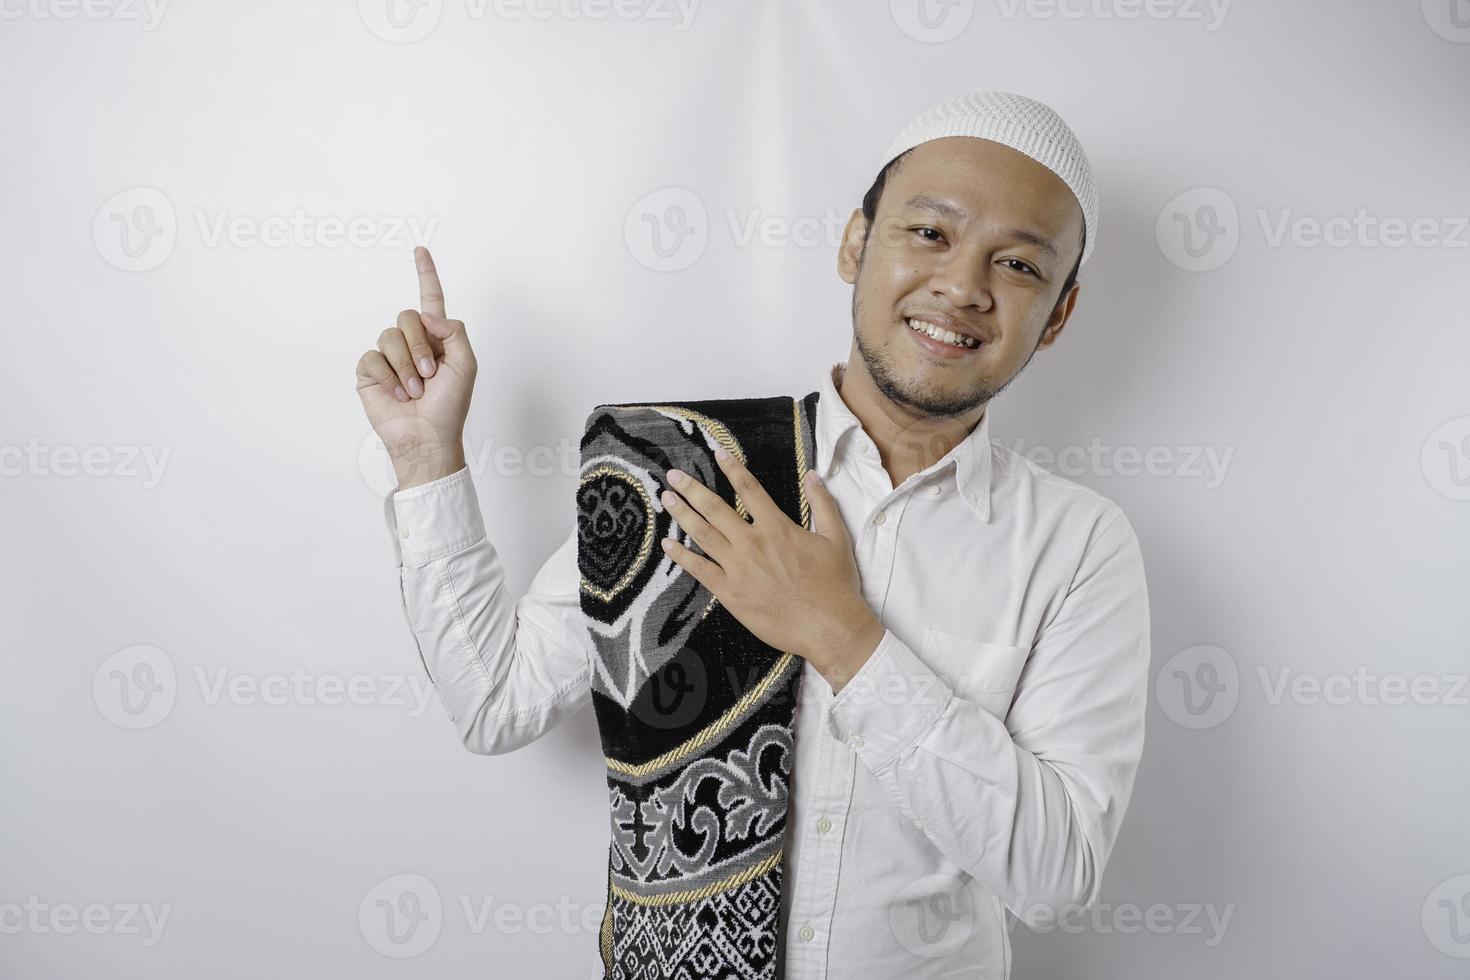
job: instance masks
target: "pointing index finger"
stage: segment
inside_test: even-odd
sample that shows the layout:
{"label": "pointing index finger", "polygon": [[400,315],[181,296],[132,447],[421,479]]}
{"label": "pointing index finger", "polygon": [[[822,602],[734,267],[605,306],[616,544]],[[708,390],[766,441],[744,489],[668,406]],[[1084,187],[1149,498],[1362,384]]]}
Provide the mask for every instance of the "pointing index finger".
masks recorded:
{"label": "pointing index finger", "polygon": [[420,296],[420,310],[433,314],[441,318],[446,318],[443,292],[432,256],[425,247],[419,246],[414,249],[415,262],[418,276]]}

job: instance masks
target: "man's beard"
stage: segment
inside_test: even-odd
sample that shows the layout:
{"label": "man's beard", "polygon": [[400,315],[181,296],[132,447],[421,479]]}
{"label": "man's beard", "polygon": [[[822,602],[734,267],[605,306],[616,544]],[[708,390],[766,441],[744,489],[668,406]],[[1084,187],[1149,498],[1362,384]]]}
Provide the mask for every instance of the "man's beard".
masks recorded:
{"label": "man's beard", "polygon": [[986,404],[1003,390],[1016,375],[994,389],[982,381],[963,391],[944,391],[910,381],[896,372],[885,350],[874,349],[866,343],[858,326],[861,316],[861,307],[858,301],[859,288],[856,283],[853,289],[852,312],[852,327],[854,339],[876,389],[890,401],[922,417],[945,418],[958,417]]}

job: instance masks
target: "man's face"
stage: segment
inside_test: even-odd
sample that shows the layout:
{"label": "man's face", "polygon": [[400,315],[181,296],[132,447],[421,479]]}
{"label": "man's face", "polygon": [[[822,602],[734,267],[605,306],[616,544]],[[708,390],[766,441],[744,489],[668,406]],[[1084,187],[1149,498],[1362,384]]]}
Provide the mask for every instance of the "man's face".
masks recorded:
{"label": "man's face", "polygon": [[[1006,145],[971,137],[947,137],[918,145],[888,177],[870,230],[857,210],[848,223],[839,257],[839,274],[853,286],[853,326],[856,344],[879,392],[917,415],[956,417],[985,404],[1019,373],[1037,349],[1051,345],[1069,316],[1080,286],[1059,298],[1060,289],[1082,249],[1082,212],[1068,186],[1046,167]],[[979,349],[963,349],[918,335],[908,324],[913,317],[980,338]]]}

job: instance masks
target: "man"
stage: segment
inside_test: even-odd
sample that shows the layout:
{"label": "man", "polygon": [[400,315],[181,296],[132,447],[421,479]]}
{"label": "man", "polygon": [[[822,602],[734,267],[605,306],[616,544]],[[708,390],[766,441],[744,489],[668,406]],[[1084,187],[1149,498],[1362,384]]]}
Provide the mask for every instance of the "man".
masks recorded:
{"label": "man", "polygon": [[[1141,553],[1131,525],[1116,504],[991,442],[989,404],[1036,353],[1056,342],[1077,304],[1077,273],[1096,239],[1096,199],[1086,158],[1068,126],[1043,104],[1004,92],[953,99],[919,116],[893,142],[877,180],[846,226],[837,271],[853,287],[851,351],[822,375],[817,411],[813,527],[735,520],[713,490],[687,480],[665,503],[705,556],[673,543],[665,552],[712,591],[760,639],[805,657],[796,722],[780,944],[786,978],[1009,976],[1011,917],[1043,922],[1096,901],[1142,753],[1150,622]],[[405,312],[358,364],[359,395],[394,460],[400,487],[385,504],[399,554],[406,612],[427,669],[469,751],[494,755],[528,744],[588,702],[592,645],[581,617],[575,529],[517,601],[486,534],[460,443],[476,366],[463,323],[448,319],[432,258],[416,249],[422,310]],[[750,475],[729,460],[722,463],[737,489]]]}

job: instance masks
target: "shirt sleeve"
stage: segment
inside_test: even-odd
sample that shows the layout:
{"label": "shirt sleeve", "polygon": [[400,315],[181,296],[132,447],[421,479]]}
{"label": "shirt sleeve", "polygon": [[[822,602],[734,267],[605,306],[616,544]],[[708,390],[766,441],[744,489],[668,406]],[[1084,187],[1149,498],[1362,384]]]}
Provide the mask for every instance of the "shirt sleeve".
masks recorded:
{"label": "shirt sleeve", "polygon": [[[1143,744],[1150,646],[1148,601],[1140,548],[1130,522],[1120,512],[1099,521],[1061,605],[1031,648],[1005,721],[959,694],[890,631],[833,700],[828,720],[837,737],[846,739],[895,804],[947,856],[965,868],[1025,922],[1045,921],[1065,906],[1090,906],[1099,896],[1101,877],[1128,803]],[[870,696],[886,689],[916,692],[913,697]]]}
{"label": "shirt sleeve", "polygon": [[385,514],[399,568],[403,608],[423,666],[466,749],[477,754],[503,754],[536,740],[590,700],[591,641],[581,615],[576,526],[535,576],[526,594],[517,599],[508,589],[499,555],[487,536],[472,479],[466,467],[440,480],[392,493],[385,500]]}

